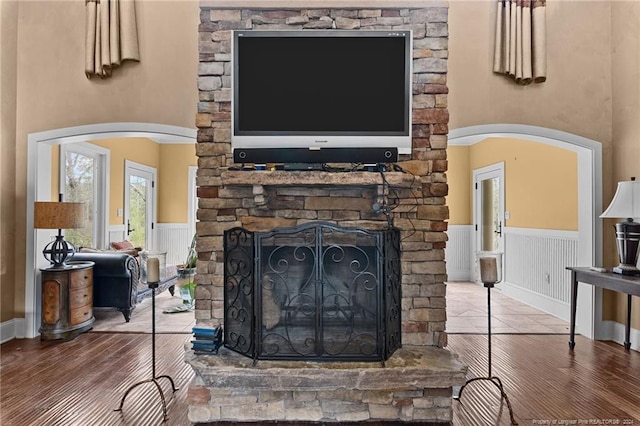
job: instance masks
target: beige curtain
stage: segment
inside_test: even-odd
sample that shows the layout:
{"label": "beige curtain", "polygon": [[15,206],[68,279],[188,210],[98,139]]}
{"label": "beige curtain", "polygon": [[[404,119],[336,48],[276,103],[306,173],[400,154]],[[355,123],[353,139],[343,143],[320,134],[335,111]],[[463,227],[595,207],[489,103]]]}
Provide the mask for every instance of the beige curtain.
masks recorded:
{"label": "beige curtain", "polygon": [[139,53],[134,0],[86,0],[86,14],[85,73],[88,79],[95,75],[105,78],[110,77],[113,69],[126,60],[139,61]]}
{"label": "beige curtain", "polygon": [[494,72],[509,75],[519,84],[527,85],[532,82],[539,83],[546,81],[546,0],[498,0],[495,47],[494,52]]}

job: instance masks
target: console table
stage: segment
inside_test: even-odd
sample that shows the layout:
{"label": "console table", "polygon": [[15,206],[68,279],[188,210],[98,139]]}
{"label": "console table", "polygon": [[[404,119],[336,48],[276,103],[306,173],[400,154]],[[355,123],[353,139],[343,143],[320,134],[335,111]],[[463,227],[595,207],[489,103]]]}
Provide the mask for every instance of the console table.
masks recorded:
{"label": "console table", "polygon": [[625,328],[625,337],[624,346],[626,350],[630,350],[630,329],[632,296],[640,296],[640,276],[635,276],[623,275],[610,272],[600,272],[592,270],[587,267],[567,267],[571,272],[571,282],[572,280],[571,295],[570,338],[569,345],[570,349],[574,349],[575,345],[575,326],[578,282],[589,284],[602,288],[611,290],[622,293],[627,294],[627,314]]}
{"label": "console table", "polygon": [[50,267],[41,269],[42,295],[42,318],[40,332],[42,340],[64,339],[68,340],[74,338],[79,334],[90,329],[95,319],[93,315],[93,272],[94,262],[68,262],[65,267],[59,268]]}

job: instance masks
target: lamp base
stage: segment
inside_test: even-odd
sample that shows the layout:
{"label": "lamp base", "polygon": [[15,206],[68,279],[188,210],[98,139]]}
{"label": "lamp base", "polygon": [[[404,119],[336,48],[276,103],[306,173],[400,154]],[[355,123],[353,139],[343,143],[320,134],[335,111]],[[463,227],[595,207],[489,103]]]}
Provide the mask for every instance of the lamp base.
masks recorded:
{"label": "lamp base", "polygon": [[52,264],[52,268],[60,269],[64,269],[66,265],[65,261],[70,260],[76,252],[75,246],[70,242],[66,241],[59,230],[55,240],[48,243],[43,251],[44,257]]}
{"label": "lamp base", "polygon": [[619,265],[619,266],[612,268],[612,272],[615,273],[623,275],[634,276],[640,276],[640,269],[634,266],[626,265]]}
{"label": "lamp base", "polygon": [[619,265],[611,270],[615,273],[624,275],[639,276],[640,271],[636,266],[640,252],[640,223],[635,222],[630,218],[625,221],[617,223],[615,227],[616,231],[616,243],[618,254],[618,259]]}

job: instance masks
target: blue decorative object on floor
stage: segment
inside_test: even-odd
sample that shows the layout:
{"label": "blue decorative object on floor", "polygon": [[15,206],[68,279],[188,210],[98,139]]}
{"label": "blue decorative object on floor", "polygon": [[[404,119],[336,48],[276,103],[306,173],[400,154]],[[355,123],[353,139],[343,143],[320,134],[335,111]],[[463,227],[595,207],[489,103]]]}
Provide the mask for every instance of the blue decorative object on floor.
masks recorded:
{"label": "blue decorative object on floor", "polygon": [[220,346],[222,345],[223,335],[221,326],[209,328],[199,327],[193,327],[192,331],[195,339],[191,341],[194,354],[199,355],[216,355]]}

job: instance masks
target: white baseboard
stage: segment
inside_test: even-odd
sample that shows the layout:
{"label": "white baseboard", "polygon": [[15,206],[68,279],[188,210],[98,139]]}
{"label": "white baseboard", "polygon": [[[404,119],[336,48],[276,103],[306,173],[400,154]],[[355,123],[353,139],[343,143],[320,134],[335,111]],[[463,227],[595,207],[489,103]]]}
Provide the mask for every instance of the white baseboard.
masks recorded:
{"label": "white baseboard", "polygon": [[472,281],[471,271],[452,271],[447,273],[447,281],[456,282],[465,282]]}
{"label": "white baseboard", "polygon": [[25,338],[25,320],[22,318],[16,318],[0,323],[0,343],[4,343],[13,339],[18,338]]}
{"label": "white baseboard", "polygon": [[557,300],[514,285],[508,282],[504,282],[501,284],[502,288],[502,293],[507,296],[520,301],[563,320],[568,322],[570,319],[570,305],[566,303]]}
{"label": "white baseboard", "polygon": [[11,319],[11,320],[0,323],[0,343],[4,343],[15,338],[15,319]]}
{"label": "white baseboard", "polygon": [[[622,345],[624,344],[625,336],[625,325],[614,321],[602,321],[602,326],[601,333],[598,337],[598,340],[613,341]],[[631,327],[630,333],[631,350],[640,351],[640,330]]]}

